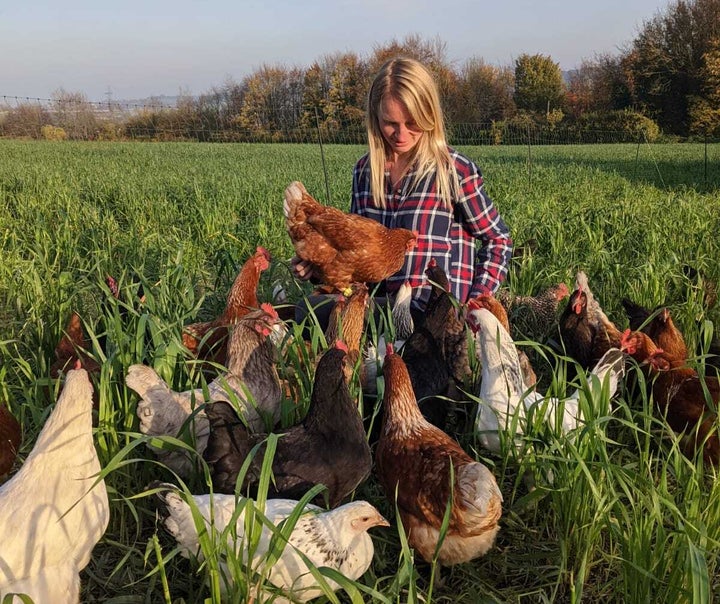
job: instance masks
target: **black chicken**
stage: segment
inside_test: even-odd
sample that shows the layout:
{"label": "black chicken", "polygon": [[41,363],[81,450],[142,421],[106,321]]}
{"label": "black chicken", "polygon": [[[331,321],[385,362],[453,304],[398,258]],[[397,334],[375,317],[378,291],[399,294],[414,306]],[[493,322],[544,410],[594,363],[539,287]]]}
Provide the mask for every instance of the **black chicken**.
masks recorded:
{"label": "black chicken", "polygon": [[[347,360],[347,347],[341,342],[336,342],[335,346],[324,353],[316,369],[310,405],[307,414],[301,423],[276,433],[280,436],[272,465],[273,478],[267,496],[299,499],[317,483],[327,486],[327,502],[331,508],[335,507],[362,482],[368,477],[371,467],[371,454],[362,421],[345,379],[344,367]],[[207,447],[203,455],[210,468],[214,489],[218,492],[234,494],[239,471],[255,444],[262,443],[251,463],[243,484],[243,491],[256,491],[268,434],[250,433],[229,403],[217,402],[205,408],[211,427]],[[316,499],[316,503],[322,504],[325,496],[322,492]]]}

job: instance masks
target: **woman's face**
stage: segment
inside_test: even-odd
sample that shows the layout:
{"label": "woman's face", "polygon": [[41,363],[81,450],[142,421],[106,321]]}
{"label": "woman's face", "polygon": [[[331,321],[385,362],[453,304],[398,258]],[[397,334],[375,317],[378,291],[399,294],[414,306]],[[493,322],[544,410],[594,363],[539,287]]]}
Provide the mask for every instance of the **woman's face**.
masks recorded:
{"label": "woman's face", "polygon": [[423,132],[413,120],[404,104],[393,97],[387,96],[381,100],[378,118],[381,131],[385,140],[394,154],[401,156],[412,151],[422,136]]}

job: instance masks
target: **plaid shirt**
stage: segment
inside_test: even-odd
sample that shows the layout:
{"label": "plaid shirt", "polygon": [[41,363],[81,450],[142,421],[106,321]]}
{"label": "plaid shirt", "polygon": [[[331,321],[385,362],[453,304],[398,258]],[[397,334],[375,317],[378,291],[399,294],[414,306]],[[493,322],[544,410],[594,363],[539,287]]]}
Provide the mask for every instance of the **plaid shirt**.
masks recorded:
{"label": "plaid shirt", "polygon": [[[419,233],[418,244],[407,254],[403,268],[385,280],[386,293],[393,293],[407,280],[413,288],[413,306],[422,310],[429,298],[431,287],[424,271],[432,257],[448,276],[452,294],[462,303],[477,295],[496,291],[507,273],[512,251],[512,242],[508,229],[484,189],[482,176],[477,166],[462,154],[450,149],[460,183],[461,198],[454,200],[453,209],[449,211],[443,208],[437,197],[434,175],[430,175],[411,188],[414,173],[411,168],[393,190],[388,172],[386,176],[386,209],[376,207],[371,196],[368,155],[363,156],[354,167],[351,212],[371,218],[390,228],[403,227]],[[476,240],[482,244],[476,247]]]}

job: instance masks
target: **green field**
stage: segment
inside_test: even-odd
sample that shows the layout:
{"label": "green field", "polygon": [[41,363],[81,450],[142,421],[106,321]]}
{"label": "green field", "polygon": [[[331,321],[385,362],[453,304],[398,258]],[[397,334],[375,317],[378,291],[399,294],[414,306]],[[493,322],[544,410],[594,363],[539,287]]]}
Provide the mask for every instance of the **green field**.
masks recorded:
{"label": "green field", "polygon": [[[110,526],[82,577],[84,602],[201,602],[216,595],[203,583],[207,570],[174,555],[170,539],[156,524],[153,498],[130,499],[155,478],[172,478],[154,463],[136,431],[135,396],[124,385],[124,372],[131,363],[153,364],[177,391],[197,384],[197,372],[185,362],[179,340],[182,324],[218,316],[238,268],[259,244],[270,250],[274,262],[261,281],[260,299],[267,299],[278,282],[296,299],[303,293],[286,266],[293,251],[282,218],[283,189],[293,180],[301,180],[317,199],[348,208],[353,164],[364,150],[356,146],[163,143],[91,143],[0,141],[0,337],[2,397],[25,430],[21,458],[27,455],[47,414],[47,387],[60,388],[48,378],[53,351],[72,310],[79,311],[91,335],[107,334],[109,349],[98,384],[100,403],[96,440],[112,502]],[[720,598],[720,490],[712,473],[684,458],[660,424],[652,420],[647,399],[639,389],[625,389],[606,413],[597,415],[578,445],[550,436],[534,444],[535,465],[554,480],[529,493],[521,477],[528,468],[508,454],[497,457],[477,448],[469,431],[458,436],[464,446],[493,469],[505,497],[502,526],[495,548],[481,560],[442,571],[443,582],[430,590],[428,566],[413,560],[394,529],[373,529],[376,561],[360,582],[370,590],[358,601],[511,602],[706,602]],[[704,308],[700,287],[683,274],[683,264],[701,270],[707,280],[720,281],[720,144],[706,148],[699,144],[462,148],[482,169],[490,192],[518,245],[533,249],[512,262],[509,288],[525,295],[564,280],[572,290],[575,272],[582,268],[606,313],[621,327],[628,325],[619,302],[624,295],[647,306],[668,304],[691,347],[720,323],[720,308]],[[104,277],[115,276],[127,301],[142,282],[147,304],[121,322],[117,310],[102,305]],[[546,384],[565,390],[563,371],[552,380],[556,358],[549,351],[537,370]],[[377,484],[371,479],[357,492],[394,518]]]}

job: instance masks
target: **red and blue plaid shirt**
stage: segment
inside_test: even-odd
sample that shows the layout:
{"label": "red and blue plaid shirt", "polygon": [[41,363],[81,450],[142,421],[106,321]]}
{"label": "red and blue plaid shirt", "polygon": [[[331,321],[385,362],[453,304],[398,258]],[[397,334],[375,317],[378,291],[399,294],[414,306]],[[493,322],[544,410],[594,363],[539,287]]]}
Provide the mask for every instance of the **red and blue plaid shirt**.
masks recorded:
{"label": "red and blue plaid shirt", "polygon": [[473,162],[453,149],[449,149],[459,180],[461,198],[453,201],[453,210],[447,210],[437,196],[434,174],[424,178],[411,189],[414,173],[411,168],[393,190],[388,172],[386,175],[386,210],[376,206],[370,192],[370,173],[367,154],[354,166],[351,211],[377,221],[389,228],[406,228],[419,233],[417,246],[407,254],[403,268],[385,280],[385,292],[393,294],[407,279],[413,288],[413,307],[423,309],[429,297],[431,286],[424,272],[432,257],[448,276],[452,294],[463,303],[482,293],[495,293],[506,275],[512,252],[512,242],[508,229],[485,190],[481,173]]}

